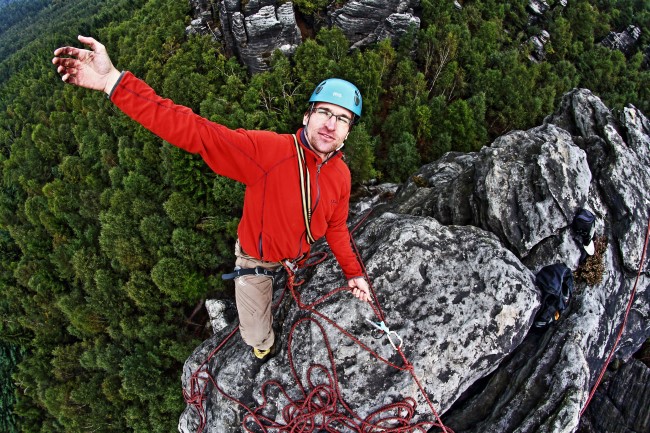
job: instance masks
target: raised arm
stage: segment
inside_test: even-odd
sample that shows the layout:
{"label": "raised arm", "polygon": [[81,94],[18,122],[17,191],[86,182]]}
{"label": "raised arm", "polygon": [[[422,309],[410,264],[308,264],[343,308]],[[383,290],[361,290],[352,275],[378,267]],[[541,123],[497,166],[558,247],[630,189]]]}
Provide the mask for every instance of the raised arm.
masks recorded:
{"label": "raised arm", "polygon": [[113,65],[104,46],[93,38],[79,36],[79,41],[89,46],[90,50],[81,49],[73,47],[63,47],[56,49],[52,60],[64,82],[91,89],[103,91],[111,97],[111,101],[127,115],[164,140],[191,153],[200,154],[207,164],[217,173],[248,185],[264,175],[265,161],[259,150],[267,148],[257,144],[269,141],[264,138],[273,132],[233,130],[204,118],[194,113],[189,108],[176,104],[171,100],[160,97],[152,88],[129,72],[120,73]]}
{"label": "raised arm", "polygon": [[78,40],[82,43],[88,46],[90,50],[76,48],[67,46],[58,48],[54,52],[55,57],[52,59],[52,63],[58,66],[57,71],[61,76],[63,81],[71,84],[90,89],[103,91],[109,95],[121,73],[114,67],[104,45],[90,37],[78,36]]}

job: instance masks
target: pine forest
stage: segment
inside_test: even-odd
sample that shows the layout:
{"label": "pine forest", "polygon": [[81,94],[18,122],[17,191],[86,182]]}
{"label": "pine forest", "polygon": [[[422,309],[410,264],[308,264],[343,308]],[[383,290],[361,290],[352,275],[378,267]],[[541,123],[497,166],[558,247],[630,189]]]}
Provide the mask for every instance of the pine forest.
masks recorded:
{"label": "pine forest", "polygon": [[[460,9],[451,1],[421,0],[417,13],[422,24],[395,42],[386,39],[368,48],[353,50],[340,29],[323,27],[304,40],[290,59],[277,51],[269,71],[252,75],[209,36],[187,35],[191,5],[185,0],[0,0],[0,381],[0,431],[34,433],[127,432],[166,433],[174,431],[185,405],[179,381],[184,360],[209,335],[203,303],[206,298],[232,297],[232,288],[219,277],[234,266],[233,248],[243,199],[243,186],[213,174],[198,156],[187,154],[158,139],[117,110],[105,95],[63,84],[50,60],[57,46],[78,45],[77,34],[93,36],[106,46],[115,65],[142,78],[160,94],[228,127],[293,132],[300,126],[310,92],[320,80],[334,75],[354,82],[364,95],[364,115],[346,142],[345,153],[356,186],[369,182],[402,182],[421,165],[450,152],[474,152],[504,133],[537,125],[556,109],[563,94],[576,86],[590,89],[610,107],[622,108],[629,102],[650,115],[650,71],[647,51],[650,44],[650,3],[641,0],[601,1],[569,0],[566,7],[547,11],[542,22],[550,37],[543,61],[531,61],[531,39],[541,28],[528,22],[527,1],[465,0]],[[643,30],[635,50],[627,54],[599,43],[612,31],[620,32],[632,24]],[[302,16],[322,16],[329,4],[322,0],[295,0],[294,7]]]}

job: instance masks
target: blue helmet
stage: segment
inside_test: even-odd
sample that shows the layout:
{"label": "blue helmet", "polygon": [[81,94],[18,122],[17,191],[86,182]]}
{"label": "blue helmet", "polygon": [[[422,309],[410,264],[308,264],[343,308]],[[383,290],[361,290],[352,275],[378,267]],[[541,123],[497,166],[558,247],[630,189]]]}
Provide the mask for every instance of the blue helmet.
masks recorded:
{"label": "blue helmet", "polygon": [[320,83],[313,92],[309,100],[310,103],[323,102],[334,104],[347,109],[359,118],[361,116],[362,106],[362,100],[361,93],[355,85],[347,81],[336,78],[329,78]]}

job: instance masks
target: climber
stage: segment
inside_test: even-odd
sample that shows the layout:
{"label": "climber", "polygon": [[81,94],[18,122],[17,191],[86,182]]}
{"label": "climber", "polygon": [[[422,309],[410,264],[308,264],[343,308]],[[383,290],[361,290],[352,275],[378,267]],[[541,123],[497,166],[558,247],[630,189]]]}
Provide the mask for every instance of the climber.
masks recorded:
{"label": "climber", "polygon": [[236,301],[242,338],[252,348],[255,356],[264,362],[276,354],[279,344],[272,328],[271,300],[272,296],[272,276],[286,260],[293,263],[306,257],[312,241],[324,236],[342,269],[352,295],[363,301],[370,301],[369,287],[360,264],[350,244],[350,235],[346,224],[351,184],[350,173],[340,151],[353,124],[361,115],[362,102],[360,92],[352,83],[338,79],[327,79],[317,86],[309,100],[310,105],[303,116],[303,127],[294,134],[279,134],[267,131],[232,130],[194,114],[191,110],[160,97],[145,83],[129,72],[120,72],[114,67],[104,46],[93,38],[80,36],[79,41],[88,46],[90,50],[66,46],[56,49],[52,60],[64,82],[90,89],[104,91],[113,103],[130,117],[166,141],[189,152],[200,155],[214,172],[246,184],[243,213],[238,229],[238,238],[235,249],[237,274],[235,279]]}

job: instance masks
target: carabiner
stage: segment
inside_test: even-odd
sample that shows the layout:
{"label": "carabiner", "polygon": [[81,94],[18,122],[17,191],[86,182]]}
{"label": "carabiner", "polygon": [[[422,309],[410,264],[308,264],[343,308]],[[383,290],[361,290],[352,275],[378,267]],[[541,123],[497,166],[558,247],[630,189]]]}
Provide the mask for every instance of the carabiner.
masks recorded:
{"label": "carabiner", "polygon": [[[403,342],[402,338],[394,331],[390,331],[384,321],[377,323],[370,320],[366,318],[366,320],[378,330],[385,333],[392,347],[397,351],[402,348]],[[394,335],[399,341],[399,345],[396,345],[391,336]]]}

